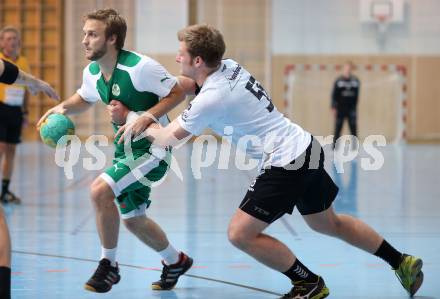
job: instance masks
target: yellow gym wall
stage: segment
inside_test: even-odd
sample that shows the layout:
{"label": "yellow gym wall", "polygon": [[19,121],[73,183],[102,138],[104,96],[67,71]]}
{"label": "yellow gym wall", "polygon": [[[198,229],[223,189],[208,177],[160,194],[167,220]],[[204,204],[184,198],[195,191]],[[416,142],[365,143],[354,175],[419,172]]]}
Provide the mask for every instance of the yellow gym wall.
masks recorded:
{"label": "yellow gym wall", "polygon": [[[0,28],[7,26],[14,26],[20,31],[21,37],[21,55],[26,57],[30,66],[30,72],[34,75],[48,82],[58,91],[63,95],[64,82],[62,74],[63,72],[63,54],[64,46],[62,37],[64,32],[63,21],[63,0],[0,0]],[[54,101],[46,96],[39,94],[29,98],[29,113],[28,117],[29,125],[24,128],[23,140],[34,140],[38,138],[38,133],[34,127],[41,114],[50,107],[54,105]]]}

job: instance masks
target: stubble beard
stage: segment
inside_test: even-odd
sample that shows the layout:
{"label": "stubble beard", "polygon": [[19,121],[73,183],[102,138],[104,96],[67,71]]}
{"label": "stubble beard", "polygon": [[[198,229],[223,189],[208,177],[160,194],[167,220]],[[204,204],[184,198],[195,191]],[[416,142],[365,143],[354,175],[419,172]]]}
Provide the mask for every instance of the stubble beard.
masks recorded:
{"label": "stubble beard", "polygon": [[93,52],[92,53],[91,57],[89,58],[88,59],[92,61],[96,61],[103,57],[107,52],[107,49],[105,45],[104,44],[101,48]]}

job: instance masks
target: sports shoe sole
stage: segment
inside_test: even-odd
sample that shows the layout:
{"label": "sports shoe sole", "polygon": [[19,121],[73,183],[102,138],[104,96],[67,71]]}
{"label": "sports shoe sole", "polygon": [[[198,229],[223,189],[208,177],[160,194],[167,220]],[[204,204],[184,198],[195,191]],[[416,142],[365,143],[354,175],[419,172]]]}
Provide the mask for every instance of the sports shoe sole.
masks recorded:
{"label": "sports shoe sole", "polygon": [[93,287],[89,285],[85,284],[84,287],[84,289],[92,292],[101,293],[99,292]]}
{"label": "sports shoe sole", "polygon": [[326,287],[324,287],[322,291],[318,294],[310,298],[311,299],[321,299],[326,298],[329,294],[330,293],[328,288]]}
{"label": "sports shoe sole", "polygon": [[84,289],[91,292],[100,293],[106,293],[110,291],[112,289],[113,285],[117,284],[120,280],[120,278],[114,283],[113,283],[109,290],[104,291],[100,291],[96,289],[92,286],[88,284],[86,284],[84,285]]}
{"label": "sports shoe sole", "polygon": [[423,282],[424,278],[424,274],[421,270],[417,275],[416,277],[416,281],[413,286],[411,290],[410,296],[413,297],[415,293],[416,293],[421,286]]}
{"label": "sports shoe sole", "polygon": [[[172,290],[174,288],[178,281],[176,281],[176,283],[172,286],[169,288],[163,288],[158,285],[156,285],[152,284],[151,287],[152,290],[161,291]],[[179,275],[179,278],[183,275],[192,267],[193,263],[193,259],[190,259],[190,264],[188,268],[183,273]]]}

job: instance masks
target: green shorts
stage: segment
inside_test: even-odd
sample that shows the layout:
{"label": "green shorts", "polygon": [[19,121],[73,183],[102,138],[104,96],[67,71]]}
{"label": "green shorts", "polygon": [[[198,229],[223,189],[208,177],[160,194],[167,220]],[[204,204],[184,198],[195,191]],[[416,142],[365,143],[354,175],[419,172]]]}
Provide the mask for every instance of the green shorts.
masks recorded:
{"label": "green shorts", "polygon": [[149,206],[151,202],[149,198],[151,188],[151,184],[158,181],[164,177],[168,169],[171,155],[171,151],[167,151],[160,155],[155,155],[144,154],[143,156],[134,158],[128,158],[123,155],[117,155],[113,161],[113,165],[107,169],[99,176],[106,181],[113,191],[122,217],[124,219],[145,215],[145,211]]}

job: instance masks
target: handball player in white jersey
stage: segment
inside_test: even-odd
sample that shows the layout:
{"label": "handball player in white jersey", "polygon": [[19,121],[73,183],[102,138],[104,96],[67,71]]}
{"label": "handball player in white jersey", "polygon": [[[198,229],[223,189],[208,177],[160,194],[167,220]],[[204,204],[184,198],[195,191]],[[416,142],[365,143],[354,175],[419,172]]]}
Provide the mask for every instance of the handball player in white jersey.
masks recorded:
{"label": "handball player in white jersey", "polygon": [[312,229],[318,232],[338,238],[379,257],[390,264],[404,287],[412,297],[423,282],[422,259],[402,253],[394,248],[367,224],[349,215],[336,214],[332,205],[339,189],[324,169],[324,153],[319,143],[306,131],[283,116],[272,103],[270,97],[257,80],[236,61],[229,59],[221,60],[226,49],[223,37],[217,29],[207,25],[192,25],[177,33],[180,44],[176,60],[181,66],[180,83],[188,93],[195,93],[196,97],[181,115],[167,126],[153,125],[145,131],[140,122],[136,121],[120,128],[116,135],[122,135],[119,142],[142,134],[160,146],[175,145],[193,135],[200,135],[205,128],[209,128],[219,135],[232,131],[232,142],[244,150],[249,156],[260,160],[261,172],[249,188],[229,224],[228,236],[233,245],[267,266],[282,273],[291,280],[293,288],[281,298],[296,298],[315,299],[328,297],[329,291],[323,278],[304,265],[285,244],[262,232],[272,223],[287,213],[291,214],[295,206]]}

